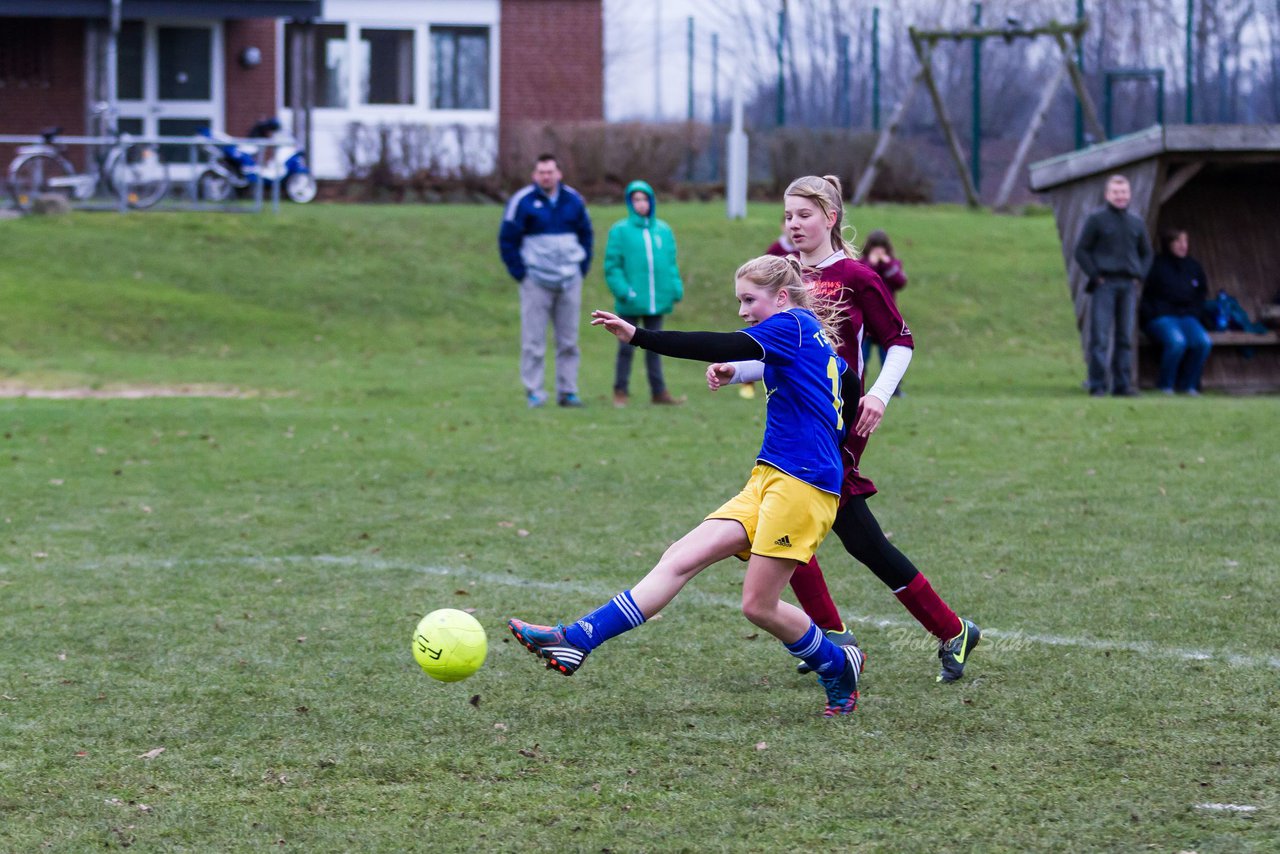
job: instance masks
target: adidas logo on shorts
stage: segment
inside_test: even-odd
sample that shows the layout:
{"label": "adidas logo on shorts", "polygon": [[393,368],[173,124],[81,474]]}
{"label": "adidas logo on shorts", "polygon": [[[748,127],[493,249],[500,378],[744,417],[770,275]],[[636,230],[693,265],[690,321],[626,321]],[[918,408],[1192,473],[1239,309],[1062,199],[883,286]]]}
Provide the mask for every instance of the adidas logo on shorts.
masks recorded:
{"label": "adidas logo on shorts", "polygon": [[791,547],[791,542],[788,535],[783,535],[783,536],[774,541],[774,545],[785,547]]}

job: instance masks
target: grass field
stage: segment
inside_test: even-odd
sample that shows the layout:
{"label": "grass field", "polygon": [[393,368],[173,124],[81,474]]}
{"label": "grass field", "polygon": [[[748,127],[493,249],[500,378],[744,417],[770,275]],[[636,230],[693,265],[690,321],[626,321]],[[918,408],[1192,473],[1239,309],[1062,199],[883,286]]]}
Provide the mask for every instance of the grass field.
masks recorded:
{"label": "grass field", "polygon": [[[517,297],[496,256],[497,207],[285,207],[280,216],[92,215],[0,222],[0,383],[10,389],[84,388],[98,393],[193,386],[240,396],[1,400],[0,849],[292,850],[872,851],[1275,851],[1280,835],[1278,556],[1280,407],[1274,397],[1088,399],[1052,220],[1045,215],[1005,218],[948,208],[872,208],[853,212],[858,230],[888,229],[912,278],[901,302],[919,346],[905,385],[869,450],[864,469],[883,490],[871,505],[891,535],[956,607],[988,630],[961,684],[936,686],[933,646],[886,589],[830,542],[821,551],[835,598],[871,656],[859,712],[845,720],[820,719],[821,690],[737,612],[742,569],[734,562],[707,570],[656,622],[610,643],[570,680],[545,671],[505,633],[505,618],[572,619],[639,579],[666,546],[742,485],[759,442],[763,404],[703,390],[700,365],[667,360],[668,381],[687,406],[611,408],[612,337],[584,328],[583,411],[526,411],[517,376]],[[673,327],[736,329],[730,271],[774,238],[778,209],[754,206],[747,222],[726,223],[719,206],[662,205],[680,240],[687,292]],[[489,662],[471,680],[447,686],[424,677],[410,657],[410,633],[422,613],[443,606],[471,608],[489,631]],[[597,264],[587,282],[586,307],[609,307]],[[601,233],[622,210],[595,208]]]}

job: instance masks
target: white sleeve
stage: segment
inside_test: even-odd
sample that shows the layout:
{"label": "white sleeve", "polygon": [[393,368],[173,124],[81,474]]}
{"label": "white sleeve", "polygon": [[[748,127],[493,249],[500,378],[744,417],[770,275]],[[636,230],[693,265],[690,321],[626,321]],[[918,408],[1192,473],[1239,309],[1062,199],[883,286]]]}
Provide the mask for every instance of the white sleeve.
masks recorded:
{"label": "white sleeve", "polygon": [[727,363],[736,369],[730,383],[749,383],[762,380],[765,366],[764,361],[754,360]]}
{"label": "white sleeve", "polygon": [[875,383],[866,393],[875,396],[887,406],[891,397],[898,386],[911,360],[913,353],[912,348],[900,345],[893,345],[888,348],[883,364]]}

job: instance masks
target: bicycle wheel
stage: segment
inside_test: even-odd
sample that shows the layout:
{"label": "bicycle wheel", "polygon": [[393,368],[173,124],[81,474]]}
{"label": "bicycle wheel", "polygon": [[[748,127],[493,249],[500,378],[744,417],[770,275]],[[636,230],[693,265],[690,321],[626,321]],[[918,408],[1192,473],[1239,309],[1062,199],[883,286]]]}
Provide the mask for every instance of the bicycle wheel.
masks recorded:
{"label": "bicycle wheel", "polygon": [[228,178],[224,175],[212,170],[207,170],[200,175],[197,184],[198,198],[203,201],[216,202],[226,201],[232,197],[235,189]]}
{"label": "bicycle wheel", "polygon": [[37,196],[46,193],[59,193],[67,196],[67,187],[63,185],[55,188],[50,185],[51,180],[67,177],[74,174],[65,161],[49,153],[37,152],[20,157],[12,163],[9,172],[9,188],[16,206],[23,211],[30,211]]}
{"label": "bicycle wheel", "polygon": [[126,203],[130,208],[143,209],[153,206],[165,196],[170,186],[170,179],[167,165],[161,159],[156,145],[141,143],[117,147],[108,158],[103,171],[109,189],[118,197],[123,195]]}
{"label": "bicycle wheel", "polygon": [[316,197],[318,188],[316,180],[308,173],[293,173],[286,178],[284,186],[286,194],[291,200],[297,203],[308,203]]}

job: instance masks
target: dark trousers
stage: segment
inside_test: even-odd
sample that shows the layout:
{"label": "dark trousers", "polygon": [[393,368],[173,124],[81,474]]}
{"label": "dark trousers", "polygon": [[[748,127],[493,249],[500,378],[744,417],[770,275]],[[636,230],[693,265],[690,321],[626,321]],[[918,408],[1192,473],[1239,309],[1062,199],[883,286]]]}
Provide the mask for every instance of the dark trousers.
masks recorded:
{"label": "dark trousers", "polygon": [[[617,354],[614,391],[629,393],[629,383],[635,346],[620,342]],[[664,392],[666,388],[659,354],[652,351],[645,351],[645,362],[651,393],[656,396]],[[657,331],[662,329],[664,319],[663,315],[648,315],[644,316],[622,316],[624,320],[636,326],[642,326],[646,329]]]}
{"label": "dark trousers", "polygon": [[1105,391],[1122,392],[1130,388],[1133,362],[1133,340],[1136,304],[1134,280],[1129,278],[1104,278],[1091,294],[1090,315],[1090,337],[1088,365],[1088,384],[1091,392]]}

